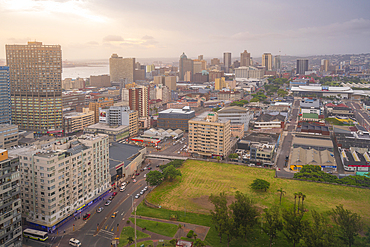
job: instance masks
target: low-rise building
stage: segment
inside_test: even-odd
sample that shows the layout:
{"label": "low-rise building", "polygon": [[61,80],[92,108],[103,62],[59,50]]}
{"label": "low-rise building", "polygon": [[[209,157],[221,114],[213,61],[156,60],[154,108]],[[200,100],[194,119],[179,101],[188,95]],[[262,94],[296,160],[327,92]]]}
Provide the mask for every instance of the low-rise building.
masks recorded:
{"label": "low-rise building", "polygon": [[66,218],[79,214],[82,209],[96,201],[100,200],[101,196],[110,189],[109,162],[109,141],[107,135],[97,135],[84,135],[73,138],[68,137],[59,139],[51,144],[43,147],[39,146],[31,146],[9,150],[9,155],[19,158],[20,166],[21,180],[22,216],[25,221],[32,223],[32,227],[49,231],[59,227]]}
{"label": "low-rise building", "polygon": [[243,94],[239,91],[221,91],[219,92],[218,93],[218,100],[235,101],[242,99]]}
{"label": "low-rise building", "polygon": [[261,114],[257,119],[254,124],[254,128],[259,129],[263,129],[280,128],[284,128],[284,125],[286,118],[287,117],[279,114],[275,115],[271,115],[266,113],[263,114]]}
{"label": "low-rise building", "polygon": [[357,151],[356,148],[351,147],[350,149],[341,149],[339,150],[341,155],[340,155],[343,166],[346,171],[363,172],[370,172],[370,154],[368,151],[362,152]]}
{"label": "low-rise building", "polygon": [[326,111],[328,116],[332,116],[349,117],[353,117],[354,115],[354,113],[352,109],[346,105],[342,103],[337,105],[330,103],[325,105]]}
{"label": "low-rise building", "polygon": [[336,171],[337,169],[337,165],[334,157],[334,153],[333,152],[326,149],[321,151],[312,148],[308,149],[300,147],[296,147],[298,148],[293,148],[293,150],[291,156],[289,160],[289,166],[290,170],[300,170],[303,166],[304,165],[316,165],[320,166],[323,171]]}
{"label": "low-rise building", "polygon": [[99,133],[100,134],[105,134],[109,136],[109,142],[116,142],[124,139],[125,138],[129,137],[130,131],[129,126],[127,125],[114,126],[110,126],[107,124],[102,123],[98,123],[89,126],[84,129],[85,134],[86,133],[93,134]]}
{"label": "low-rise building", "polygon": [[9,124],[0,124],[0,149],[8,149],[10,148],[18,145],[19,136],[18,133],[18,127],[17,125]]}
{"label": "low-rise building", "polygon": [[214,157],[218,156],[224,159],[230,153],[231,147],[231,141],[230,120],[226,120],[218,119],[218,114],[211,112],[204,112],[189,121],[189,136],[188,144],[189,142],[189,147],[188,151],[195,156],[210,157]]}
{"label": "low-rise building", "polygon": [[300,101],[300,114],[309,113],[313,113],[319,115],[321,115],[320,103],[319,99],[313,99],[305,98]]}
{"label": "low-rise building", "polygon": [[89,108],[83,108],[83,112],[75,112],[65,113],[63,116],[63,129],[66,134],[76,133],[77,132],[82,131],[87,127],[94,124],[94,111],[90,111]]}
{"label": "low-rise building", "polygon": [[244,123],[244,131],[248,131],[249,126],[249,122],[253,119],[253,113],[247,109],[243,107],[235,106],[231,106],[229,107],[225,107],[221,109],[217,112],[218,114],[219,119],[228,120],[230,120],[231,124],[231,126],[235,125],[239,126]]}
{"label": "low-rise building", "polygon": [[319,115],[315,113],[303,113],[301,119],[301,120],[306,121],[312,122],[316,122],[320,121]]}
{"label": "low-rise building", "polygon": [[181,109],[169,109],[159,112],[158,116],[157,123],[158,128],[169,129],[180,129],[186,131],[188,130],[188,124],[189,120],[195,117],[195,111],[190,109],[190,107],[186,106]]}
{"label": "low-rise building", "polygon": [[321,136],[313,137],[309,135],[300,135],[296,134],[293,138],[292,145],[293,143],[293,148],[296,148],[301,147],[307,149],[315,149],[319,151],[327,150],[331,152],[333,152],[333,145],[332,140],[328,137]]}
{"label": "low-rise building", "polygon": [[330,134],[330,132],[328,126],[322,125],[313,124],[305,122],[299,122],[298,124],[297,131],[316,135],[322,135],[329,136]]}
{"label": "low-rise building", "polygon": [[0,212],[1,217],[0,220],[0,246],[5,246],[22,247],[22,228],[21,223],[22,219],[21,210],[22,212],[21,203],[21,187],[20,189],[21,182],[19,158],[15,156],[8,156],[8,150],[0,149],[0,168],[1,180],[0,193],[1,197]]}

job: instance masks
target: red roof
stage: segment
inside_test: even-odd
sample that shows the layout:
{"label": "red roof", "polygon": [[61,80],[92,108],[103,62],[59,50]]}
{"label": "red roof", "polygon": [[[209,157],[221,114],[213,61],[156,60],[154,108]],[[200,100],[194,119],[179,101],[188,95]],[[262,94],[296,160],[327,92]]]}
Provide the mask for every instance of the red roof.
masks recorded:
{"label": "red roof", "polygon": [[329,103],[325,105],[327,106],[325,107],[334,107],[337,106],[331,103]]}
{"label": "red roof", "polygon": [[336,106],[339,107],[343,107],[350,108],[348,106],[342,103]]}
{"label": "red roof", "polygon": [[349,126],[349,130],[352,132],[357,132],[358,129],[354,126],[350,127]]}

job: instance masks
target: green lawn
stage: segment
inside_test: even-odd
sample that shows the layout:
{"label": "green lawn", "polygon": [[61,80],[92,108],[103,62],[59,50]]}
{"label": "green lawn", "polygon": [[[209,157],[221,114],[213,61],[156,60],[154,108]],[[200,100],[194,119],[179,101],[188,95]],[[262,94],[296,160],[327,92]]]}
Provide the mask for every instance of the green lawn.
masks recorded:
{"label": "green lawn", "polygon": [[[162,235],[170,237],[174,237],[177,231],[177,225],[166,223],[152,221],[148,220],[140,219],[136,219],[136,225],[142,228],[146,228],[146,230]],[[134,224],[134,218],[130,218],[130,219]]]}
{"label": "green lawn", "polygon": [[[135,234],[134,232],[134,228],[130,227],[124,227],[120,235],[119,243],[118,247],[122,247],[128,244],[128,242],[127,238],[130,236],[134,239]],[[150,235],[143,233],[139,231],[137,231],[137,239],[140,239],[150,237]]]}
{"label": "green lawn", "polygon": [[[301,192],[306,195],[305,206],[309,211],[313,209],[322,212],[330,210],[339,204],[343,204],[345,208],[357,213],[362,216],[366,224],[370,225],[370,212],[367,207],[370,203],[370,190],[343,186],[317,183],[285,179],[274,178],[275,171],[272,170],[220,163],[209,162],[193,160],[187,160],[180,169],[183,174],[181,178],[172,182],[165,182],[152,191],[146,198],[150,202],[161,206],[163,212],[171,213],[163,209],[177,211],[184,215],[185,209],[188,218],[189,212],[200,214],[208,214],[212,208],[212,204],[208,200],[209,195],[225,192],[229,195],[229,201],[233,200],[233,194],[238,190],[252,197],[260,208],[265,208],[279,202],[279,194],[276,189],[282,188],[287,192],[282,201],[282,207],[286,207],[294,204],[294,192]],[[263,179],[270,182],[270,188],[267,192],[253,191],[249,186],[255,178]],[[196,216],[194,220],[199,221],[204,221]],[[168,214],[164,217],[168,219]]]}
{"label": "green lawn", "polygon": [[[148,245],[153,246],[154,246],[153,241],[149,240],[141,242],[139,242],[137,244],[137,246],[141,246],[143,243],[145,247],[150,246]],[[135,245],[136,244],[132,244],[131,246],[130,244],[130,247],[134,247]]]}

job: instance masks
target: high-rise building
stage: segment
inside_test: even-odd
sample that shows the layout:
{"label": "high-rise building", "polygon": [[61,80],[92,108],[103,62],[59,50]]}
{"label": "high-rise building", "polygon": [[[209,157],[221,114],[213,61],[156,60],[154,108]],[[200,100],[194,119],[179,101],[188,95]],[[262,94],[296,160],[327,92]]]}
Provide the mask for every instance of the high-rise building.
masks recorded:
{"label": "high-rise building", "polygon": [[55,229],[68,217],[77,211],[86,207],[92,203],[100,200],[99,197],[110,189],[111,176],[109,172],[109,142],[108,135],[102,134],[77,136],[71,140],[64,138],[47,143],[49,145],[35,145],[9,150],[10,155],[18,156],[20,164],[21,180],[20,186],[22,198],[22,215],[27,222],[31,222],[35,226],[48,230]]}
{"label": "high-rise building", "polygon": [[220,77],[222,78],[216,78],[215,81],[215,90],[221,90],[226,87],[225,77]]}
{"label": "high-rise building", "polygon": [[188,59],[184,52],[180,57],[179,64],[179,79],[180,81],[184,81],[186,73],[187,72],[189,71],[190,73],[191,78],[194,73],[193,72],[193,61],[192,59]]}
{"label": "high-rise building", "polygon": [[0,124],[0,149],[8,149],[12,147],[18,146],[19,134],[18,127],[17,125],[9,124]]}
{"label": "high-rise building", "polygon": [[243,66],[235,69],[235,78],[254,78],[259,79],[263,78],[264,74],[264,70],[253,67],[252,66],[246,67]]}
{"label": "high-rise building", "polygon": [[195,155],[203,157],[208,157],[219,156],[225,158],[229,153],[231,149],[231,139],[230,120],[219,119],[217,113],[209,112],[205,112],[195,117],[189,121],[189,152]]}
{"label": "high-rise building", "polygon": [[102,108],[112,106],[114,105],[114,103],[113,99],[105,98],[99,98],[94,102],[90,102],[89,105],[89,110],[94,111],[94,123],[98,123],[99,121],[99,108]]}
{"label": "high-rise building", "polygon": [[11,122],[11,106],[10,89],[9,68],[10,67],[4,66],[0,66],[0,93],[1,91],[0,98],[0,124],[10,124]]}
{"label": "high-rise building", "polygon": [[220,63],[220,59],[218,58],[214,58],[212,59],[211,60],[211,64],[212,66],[217,65],[221,64]]}
{"label": "high-rise building", "polygon": [[176,80],[176,76],[166,76],[164,81],[164,85],[168,87],[170,91],[175,90],[176,90],[176,84],[177,86]]}
{"label": "high-rise building", "polygon": [[245,49],[243,53],[241,53],[240,58],[240,66],[247,66],[247,67],[251,65],[250,63],[251,59],[250,53],[246,52],[248,51],[246,50]]}
{"label": "high-rise building", "polygon": [[[21,212],[22,210],[21,205],[20,188],[22,188],[20,180],[21,180],[19,159],[18,157],[12,157],[8,155],[8,151],[0,148],[0,165],[1,183],[0,190],[1,200],[0,211],[2,216],[0,219],[0,246],[4,246],[22,247],[22,228],[21,223],[22,217]],[[30,198],[25,199],[28,201],[33,200],[31,196]]]}
{"label": "high-rise building", "polygon": [[262,66],[264,66],[266,70],[272,70],[272,57],[271,53],[264,53],[262,56]]}
{"label": "high-rise building", "polygon": [[296,74],[303,75],[305,74],[305,71],[308,71],[308,59],[298,59],[297,62]]}
{"label": "high-rise building", "polygon": [[91,75],[90,78],[90,86],[93,87],[101,88],[104,87],[110,87],[111,85],[111,80],[109,75],[101,75],[95,76]]}
{"label": "high-rise building", "polygon": [[138,116],[141,117],[148,117],[149,115],[149,88],[145,86],[137,86],[129,89],[129,105],[131,110],[138,111]]}
{"label": "high-rise building", "polygon": [[135,81],[134,75],[135,67],[135,58],[126,58],[120,57],[116,54],[112,54],[110,59],[109,60],[109,67],[110,77],[111,81],[115,82],[122,81],[126,81],[126,79],[128,83],[131,83]]}
{"label": "high-rise building", "polygon": [[67,134],[75,133],[81,131],[81,132],[87,127],[94,124],[94,119],[95,115],[94,111],[89,110],[89,108],[84,108],[83,107],[82,112],[73,112],[65,113],[63,116],[63,124],[64,132]]}
{"label": "high-rise building", "polygon": [[230,52],[226,52],[223,54],[223,58],[224,66],[226,70],[225,72],[229,72],[229,68],[231,67],[231,54]]}
{"label": "high-rise building", "polygon": [[196,73],[201,73],[202,71],[202,62],[200,61],[194,60],[193,63],[193,71],[194,75]]}
{"label": "high-rise building", "polygon": [[274,58],[274,69],[278,72],[282,71],[281,70],[281,59],[280,55],[276,55]]}
{"label": "high-rise building", "polygon": [[325,59],[322,59],[321,62],[321,71],[323,71],[327,72],[329,69],[329,60]]}
{"label": "high-rise building", "polygon": [[61,45],[42,45],[42,42],[28,42],[28,45],[6,45],[6,55],[7,65],[9,66],[12,107],[12,123],[18,125],[20,129],[34,131],[38,134],[55,133],[53,134],[62,133],[62,90],[61,86],[62,62]]}
{"label": "high-rise building", "polygon": [[198,58],[198,60],[201,60],[199,61],[203,60],[203,55],[199,55]]}

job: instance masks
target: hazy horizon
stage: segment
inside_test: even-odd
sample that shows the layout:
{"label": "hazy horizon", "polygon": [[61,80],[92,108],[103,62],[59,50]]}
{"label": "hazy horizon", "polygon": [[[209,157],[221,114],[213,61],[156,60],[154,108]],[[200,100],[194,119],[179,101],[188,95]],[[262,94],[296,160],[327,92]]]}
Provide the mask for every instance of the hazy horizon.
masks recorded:
{"label": "hazy horizon", "polygon": [[0,19],[3,24],[0,40],[0,58],[5,59],[5,44],[25,44],[29,41],[39,40],[45,44],[61,44],[63,53],[63,60],[108,59],[113,52],[124,57],[149,58],[177,58],[184,52],[190,57],[194,58],[201,54],[207,57],[222,57],[223,52],[231,52],[233,57],[239,57],[244,50],[250,52],[252,57],[260,57],[264,52],[301,57],[322,54],[357,54],[370,52],[367,42],[370,38],[370,19],[368,13],[370,2],[365,0],[351,1],[321,1],[317,0],[306,2],[287,0],[275,1],[271,0],[259,1],[208,1],[200,1],[190,0],[175,4],[171,1],[161,0],[153,2],[148,0],[132,1],[109,0],[105,1],[69,0],[0,0]]}

